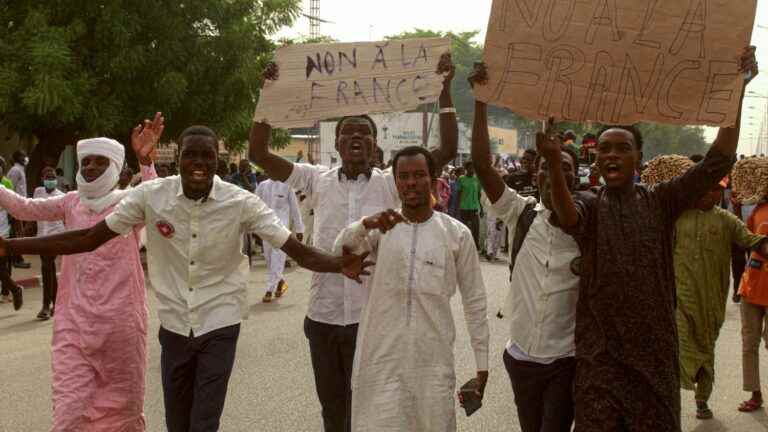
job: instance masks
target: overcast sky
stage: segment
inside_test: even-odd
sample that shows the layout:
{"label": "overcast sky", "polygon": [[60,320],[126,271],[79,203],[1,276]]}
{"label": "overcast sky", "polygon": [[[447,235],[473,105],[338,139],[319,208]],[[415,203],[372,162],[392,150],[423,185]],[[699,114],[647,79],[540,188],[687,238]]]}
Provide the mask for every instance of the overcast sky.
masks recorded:
{"label": "overcast sky", "polygon": [[[321,23],[321,33],[344,42],[379,40],[386,36],[418,28],[457,32],[479,30],[478,42],[483,42],[490,12],[492,0],[320,0],[320,17],[333,23]],[[748,98],[745,103],[744,123],[739,152],[752,154],[757,144],[761,126],[765,121],[763,139],[768,141],[768,123],[765,118],[768,111],[768,98]],[[768,97],[768,0],[759,0],[756,24],[766,28],[756,27],[753,36],[753,44],[758,46],[758,60],[763,68],[762,74],[750,85],[749,90]],[[302,17],[291,27],[280,32],[279,36],[293,36],[306,35],[310,32],[308,19]],[[707,130],[708,139],[712,140],[716,134],[716,129]],[[304,11],[309,14],[309,0],[303,0]],[[761,152],[768,153],[768,143],[764,142]]]}

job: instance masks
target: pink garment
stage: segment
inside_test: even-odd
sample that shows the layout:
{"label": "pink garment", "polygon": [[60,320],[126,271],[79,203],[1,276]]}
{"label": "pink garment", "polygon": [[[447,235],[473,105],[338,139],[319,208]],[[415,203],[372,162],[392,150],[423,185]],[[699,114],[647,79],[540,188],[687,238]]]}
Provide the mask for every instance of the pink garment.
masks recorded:
{"label": "pink garment", "polygon": [[[117,236],[94,252],[63,257],[56,304],[52,345],[53,395],[53,432],[125,432],[144,431],[146,427],[143,410],[147,361],[147,337],[148,315],[146,293],[139,252],[139,232],[141,227],[137,227],[129,236]],[[76,192],[48,199],[27,199],[3,189],[0,193],[0,205],[16,218],[24,220],[47,221],[63,220],[68,231],[88,228],[104,220],[114,210],[112,206],[97,215],[82,205]],[[142,168],[145,181],[157,177],[153,169]]]}

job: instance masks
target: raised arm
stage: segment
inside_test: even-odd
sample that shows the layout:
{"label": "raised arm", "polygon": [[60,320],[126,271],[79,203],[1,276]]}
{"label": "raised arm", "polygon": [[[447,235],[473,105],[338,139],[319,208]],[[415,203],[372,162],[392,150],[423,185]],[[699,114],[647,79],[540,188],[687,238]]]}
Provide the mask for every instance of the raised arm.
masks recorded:
{"label": "raised arm", "polygon": [[[487,110],[487,104],[476,100],[475,105],[475,117],[473,127],[471,149],[471,154],[474,167],[483,189],[488,197],[489,201],[494,204],[500,199],[506,187],[501,176],[497,172],[492,165],[490,147],[490,140],[488,131]],[[488,78],[486,66],[482,63],[478,63],[469,78],[470,86],[486,85]]]}
{"label": "raised arm", "polygon": [[[269,144],[271,140],[272,128],[268,123],[262,122],[254,121],[250,131],[249,142],[249,159],[256,164],[263,168],[267,176],[273,180],[284,182],[289,178],[293,170],[293,163],[269,152]],[[264,81],[269,80],[274,81],[279,79],[279,70],[276,64],[270,63],[267,67],[264,74]]]}
{"label": "raised arm", "polygon": [[160,112],[157,112],[152,121],[146,119],[132,130],[131,139],[131,145],[139,161],[142,181],[149,181],[158,177],[154,166],[154,160],[156,153],[156,147],[161,137],[164,130],[164,118]]}
{"label": "raised arm", "polygon": [[439,97],[439,102],[440,112],[439,117],[441,144],[439,148],[432,151],[432,155],[436,163],[436,170],[439,173],[445,165],[457,157],[458,145],[458,124],[451,96],[451,88],[452,80],[455,74],[455,69],[449,52],[442,56],[438,66],[437,73],[445,74],[442,91]]}
{"label": "raised arm", "polygon": [[579,221],[579,215],[575,203],[564,174],[562,167],[562,143],[554,128],[554,120],[550,119],[548,123],[547,131],[538,133],[536,139],[538,151],[546,160],[549,165],[549,173],[551,185],[551,202],[561,227],[565,229],[575,227]]}
{"label": "raised arm", "polygon": [[41,255],[46,256],[67,255],[91,252],[118,235],[107,226],[106,222],[102,221],[91,228],[66,232],[50,236],[23,238],[7,240],[0,238],[0,256],[23,255]]}
{"label": "raised arm", "polygon": [[720,128],[716,139],[712,147],[713,149],[717,149],[720,153],[727,156],[731,156],[735,155],[738,145],[740,132],[742,109],[746,87],[759,73],[757,62],[755,57],[756,47],[748,46],[742,53],[740,59],[739,72],[746,75],[739,105],[739,109],[735,126],[724,128]]}

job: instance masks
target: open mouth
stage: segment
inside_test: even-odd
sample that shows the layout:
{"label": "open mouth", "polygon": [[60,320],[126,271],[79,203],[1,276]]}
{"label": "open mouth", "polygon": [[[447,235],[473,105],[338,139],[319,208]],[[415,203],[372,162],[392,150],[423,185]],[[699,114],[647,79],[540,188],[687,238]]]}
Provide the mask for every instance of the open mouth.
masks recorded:
{"label": "open mouth", "polygon": [[208,175],[206,171],[198,170],[194,170],[191,172],[190,179],[193,181],[207,181],[208,179]]}
{"label": "open mouth", "polygon": [[620,175],[621,171],[621,167],[619,164],[615,163],[607,163],[604,167],[603,172],[604,176],[610,178],[614,178]]}
{"label": "open mouth", "polygon": [[363,152],[363,143],[359,141],[352,141],[349,146],[349,150],[350,154],[357,155],[361,155]]}

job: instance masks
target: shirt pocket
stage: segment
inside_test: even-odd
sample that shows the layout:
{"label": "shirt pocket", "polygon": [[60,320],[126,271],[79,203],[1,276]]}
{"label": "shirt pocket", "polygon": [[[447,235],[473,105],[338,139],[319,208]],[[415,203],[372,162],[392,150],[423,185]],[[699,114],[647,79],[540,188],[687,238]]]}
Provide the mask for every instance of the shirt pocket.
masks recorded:
{"label": "shirt pocket", "polygon": [[415,272],[418,272],[418,278],[413,288],[418,292],[431,295],[443,295],[447,292],[446,281],[447,262],[444,249],[440,248],[432,248],[417,254],[414,261],[416,267]]}

